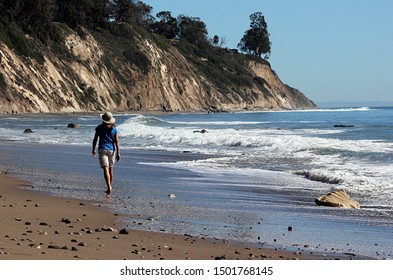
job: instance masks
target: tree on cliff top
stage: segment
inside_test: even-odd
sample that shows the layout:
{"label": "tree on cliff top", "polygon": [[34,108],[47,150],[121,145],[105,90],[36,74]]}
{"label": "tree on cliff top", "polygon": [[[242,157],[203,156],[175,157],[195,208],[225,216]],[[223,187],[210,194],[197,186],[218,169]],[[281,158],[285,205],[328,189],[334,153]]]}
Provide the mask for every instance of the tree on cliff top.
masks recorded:
{"label": "tree on cliff top", "polygon": [[171,12],[169,11],[163,11],[158,13],[157,12],[156,17],[161,20],[154,22],[151,26],[151,31],[160,35],[168,39],[173,39],[177,37],[179,33],[179,27],[176,18],[172,17]]}
{"label": "tree on cliff top", "polygon": [[146,4],[141,1],[129,0],[114,0],[108,1],[109,3],[109,8],[112,19],[116,22],[120,22],[133,23],[143,27],[147,27],[153,23],[153,16],[151,16],[152,7]]}
{"label": "tree on cliff top", "polygon": [[205,23],[201,21],[199,17],[189,17],[181,14],[178,18],[178,25],[180,30],[178,38],[186,41],[198,47],[199,48],[203,49],[211,45],[207,35],[208,33]]}
{"label": "tree on cliff top", "polygon": [[245,32],[243,37],[238,45],[239,49],[247,53],[253,54],[259,57],[263,54],[265,54],[265,59],[269,58],[271,51],[271,44],[269,38],[270,34],[268,32],[267,28],[267,24],[263,15],[261,12],[256,12],[250,15],[251,24],[250,22],[250,29]]}
{"label": "tree on cliff top", "polygon": [[0,23],[4,26],[1,26],[2,32],[6,32],[7,27],[13,24],[18,25],[24,32],[35,36],[43,41],[47,41],[49,37],[52,20],[51,0],[18,0],[12,1],[0,0]]}

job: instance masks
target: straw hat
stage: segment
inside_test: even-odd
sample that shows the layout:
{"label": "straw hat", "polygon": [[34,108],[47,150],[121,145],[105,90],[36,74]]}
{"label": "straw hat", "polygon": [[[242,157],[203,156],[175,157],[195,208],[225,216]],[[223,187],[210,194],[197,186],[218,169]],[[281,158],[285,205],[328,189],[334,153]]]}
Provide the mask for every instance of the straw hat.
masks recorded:
{"label": "straw hat", "polygon": [[113,116],[111,112],[105,112],[107,113],[103,114],[100,115],[103,122],[109,124],[114,124],[116,119]]}

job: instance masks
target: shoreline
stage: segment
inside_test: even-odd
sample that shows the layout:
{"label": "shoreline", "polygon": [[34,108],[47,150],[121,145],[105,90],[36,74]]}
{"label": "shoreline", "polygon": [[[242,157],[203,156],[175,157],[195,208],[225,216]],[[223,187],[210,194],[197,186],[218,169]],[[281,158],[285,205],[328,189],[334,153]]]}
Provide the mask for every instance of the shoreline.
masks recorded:
{"label": "shoreline", "polygon": [[[268,248],[262,248],[248,244],[220,239],[206,238],[198,236],[180,235],[169,233],[151,232],[129,229],[123,230],[118,222],[120,215],[111,213],[87,201],[55,197],[34,191],[26,190],[20,187],[29,185],[29,182],[22,181],[2,172],[0,176],[0,198],[2,210],[0,217],[0,260],[67,260],[71,259],[96,260],[214,260],[222,259],[235,260],[296,260],[354,259],[352,255],[327,255],[322,253],[308,252],[302,249],[295,251],[279,250]],[[355,258],[361,259],[359,255]]]}
{"label": "shoreline", "polygon": [[[131,114],[140,115],[162,115],[185,114],[220,114],[243,113],[273,112],[299,112],[311,110],[319,110],[324,108],[317,107],[304,108],[290,109],[282,108],[268,109],[270,108],[246,109],[220,110],[216,111],[207,110],[185,111],[179,111],[145,110],[119,111],[114,110],[110,111],[115,115],[133,115]],[[20,112],[14,113],[4,112],[0,112],[0,118],[15,117],[31,117],[54,116],[70,116],[68,115],[82,116],[86,115],[91,116],[98,116],[106,111],[73,111],[71,112],[66,111],[62,112]]]}

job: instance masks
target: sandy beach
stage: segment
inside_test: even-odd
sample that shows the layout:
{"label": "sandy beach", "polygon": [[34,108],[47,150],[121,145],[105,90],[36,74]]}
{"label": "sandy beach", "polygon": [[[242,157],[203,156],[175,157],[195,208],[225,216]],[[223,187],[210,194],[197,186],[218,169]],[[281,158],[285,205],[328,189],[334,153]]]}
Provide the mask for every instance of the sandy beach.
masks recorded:
{"label": "sandy beach", "polygon": [[7,260],[66,260],[71,259],[94,260],[188,260],[211,260],[224,259],[233,260],[284,259],[288,260],[297,259],[350,259],[352,256],[330,256],[314,254],[305,251],[300,248],[296,251],[283,251],[266,248],[259,248],[225,240],[211,239],[195,236],[148,232],[119,228],[117,222],[119,215],[104,211],[99,206],[93,206],[89,202],[55,197],[20,188],[22,186],[28,186],[29,182],[21,181],[1,172],[0,177],[0,199],[1,203],[0,224],[0,259]]}

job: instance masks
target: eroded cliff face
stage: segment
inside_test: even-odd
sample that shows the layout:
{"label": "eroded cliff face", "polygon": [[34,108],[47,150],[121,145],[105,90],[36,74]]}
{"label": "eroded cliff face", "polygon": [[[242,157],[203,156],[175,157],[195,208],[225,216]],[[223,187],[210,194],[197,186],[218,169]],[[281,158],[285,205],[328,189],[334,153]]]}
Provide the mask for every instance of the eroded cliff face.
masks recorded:
{"label": "eroded cliff face", "polygon": [[[241,88],[228,87],[226,90],[218,89],[208,77],[203,75],[173,46],[165,49],[159,48],[154,41],[138,37],[138,47],[150,61],[149,71],[143,71],[131,63],[118,58],[105,63],[107,51],[92,34],[85,30],[82,38],[76,33],[69,34],[64,41],[68,56],[56,55],[48,48],[41,52],[43,59],[39,62],[33,59],[19,56],[0,41],[0,113],[25,112],[75,112],[103,110],[120,111],[202,111],[215,110],[220,111],[269,109],[273,110],[314,108],[315,104],[304,96],[301,92],[282,83],[276,74],[268,65],[256,62],[249,62],[249,71],[255,76],[253,86]],[[115,69],[107,67],[111,64]]]}

